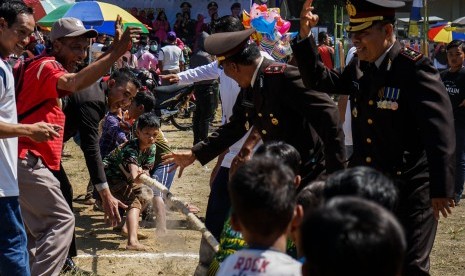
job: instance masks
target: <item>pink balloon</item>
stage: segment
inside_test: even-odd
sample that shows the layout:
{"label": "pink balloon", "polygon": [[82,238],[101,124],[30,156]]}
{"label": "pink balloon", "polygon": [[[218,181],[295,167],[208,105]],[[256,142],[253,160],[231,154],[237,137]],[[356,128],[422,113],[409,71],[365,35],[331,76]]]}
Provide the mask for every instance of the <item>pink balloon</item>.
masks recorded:
{"label": "pink balloon", "polygon": [[288,21],[284,21],[282,25],[283,26],[280,26],[278,30],[280,34],[284,34],[289,31],[290,27],[291,27],[291,23]]}

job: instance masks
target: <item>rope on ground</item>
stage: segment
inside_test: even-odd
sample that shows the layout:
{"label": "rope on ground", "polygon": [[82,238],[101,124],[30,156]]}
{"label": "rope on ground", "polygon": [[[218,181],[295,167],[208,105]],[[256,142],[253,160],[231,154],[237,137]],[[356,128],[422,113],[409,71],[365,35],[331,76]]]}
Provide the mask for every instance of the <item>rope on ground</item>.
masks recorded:
{"label": "rope on ground", "polygon": [[211,233],[205,226],[203,222],[199,218],[189,211],[187,204],[176,197],[162,184],[146,175],[143,174],[138,177],[144,182],[145,186],[146,185],[154,188],[163,193],[166,197],[170,204],[180,211],[186,216],[189,223],[193,226],[194,230],[200,231],[203,237],[215,252],[218,252],[219,248],[219,243]]}

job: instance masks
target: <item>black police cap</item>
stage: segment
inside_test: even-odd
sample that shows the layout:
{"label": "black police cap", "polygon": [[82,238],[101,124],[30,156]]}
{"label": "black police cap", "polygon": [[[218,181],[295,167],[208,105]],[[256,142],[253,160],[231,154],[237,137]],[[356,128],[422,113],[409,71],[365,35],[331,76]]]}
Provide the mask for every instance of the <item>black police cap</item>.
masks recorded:
{"label": "black police cap", "polygon": [[250,35],[255,32],[255,29],[252,28],[241,31],[232,32],[216,33],[211,35],[205,39],[204,45],[205,49],[208,53],[212,55],[216,55],[218,61],[220,62],[232,56],[242,50],[247,45]]}
{"label": "black police cap", "polygon": [[214,7],[218,8],[218,4],[214,1],[213,1],[209,3],[208,2],[207,9],[211,9],[209,8]]}
{"label": "black police cap", "polygon": [[355,32],[363,30],[368,28],[372,26],[374,22],[378,21],[387,20],[395,20],[395,9],[401,7],[405,5],[405,3],[401,1],[381,0],[346,0],[346,7],[349,17],[349,26],[345,27],[348,32]]}
{"label": "black police cap", "polygon": [[192,5],[188,2],[182,2],[180,6],[180,8],[182,8],[187,5],[189,8],[192,8]]}
{"label": "black police cap", "polygon": [[230,9],[232,10],[233,9],[237,8],[241,8],[241,4],[237,2],[236,2],[232,4]]}

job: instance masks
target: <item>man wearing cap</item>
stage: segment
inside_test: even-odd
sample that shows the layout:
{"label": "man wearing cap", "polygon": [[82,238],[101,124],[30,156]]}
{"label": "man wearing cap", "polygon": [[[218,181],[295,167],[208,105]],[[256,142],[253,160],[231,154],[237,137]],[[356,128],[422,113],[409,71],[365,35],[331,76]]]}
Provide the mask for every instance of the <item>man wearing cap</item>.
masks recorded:
{"label": "man wearing cap", "polygon": [[189,2],[182,2],[180,6],[181,12],[182,14],[186,12],[189,13],[189,18],[191,14],[191,10],[192,6]]}
{"label": "man wearing cap", "polygon": [[315,26],[319,17],[313,13],[312,0],[306,0],[301,15],[300,41],[292,47],[306,86],[330,93],[350,94],[354,151],[350,162],[351,166],[363,165],[373,167],[392,177],[396,182],[400,192],[400,200],[396,214],[406,230],[408,245],[406,261],[404,267],[404,275],[429,275],[429,257],[434,241],[438,219],[441,213],[444,217],[451,213],[450,207],[454,206],[453,200],[455,141],[452,110],[446,91],[439,77],[438,71],[434,68],[429,59],[414,51],[402,48],[396,40],[394,31],[395,9],[405,4],[399,1],[373,0],[351,0],[346,2],[350,21],[347,28],[357,52],[351,63],[346,67],[342,74],[327,69],[318,59],[317,48],[312,37],[307,39],[311,28]]}
{"label": "man wearing cap", "polygon": [[[174,74],[178,73],[182,71],[184,62],[185,62],[183,52],[180,47],[176,46],[176,32],[170,31],[167,35],[167,40],[168,44],[160,49],[159,55],[158,62],[159,67],[162,74]],[[162,85],[166,85],[170,83],[162,80],[162,81]]]}
{"label": "man wearing cap", "polygon": [[205,140],[195,145],[190,151],[169,154],[165,156],[167,162],[175,162],[180,168],[180,173],[187,166],[197,160],[204,165],[218,155],[244,135],[252,126],[257,130],[264,142],[276,140],[283,141],[292,145],[300,152],[302,158],[301,173],[304,177],[304,184],[314,179],[326,168],[326,172],[330,173],[343,168],[344,152],[342,131],[339,125],[338,111],[334,103],[327,94],[306,89],[303,84],[297,68],[289,65],[274,62],[263,58],[257,46],[249,41],[249,37],[255,30],[249,29],[243,31],[213,34],[205,40],[205,49],[211,54],[215,54],[226,75],[235,80],[242,87],[233,109],[233,114],[228,123],[222,126]]}
{"label": "man wearing cap", "polygon": [[231,15],[242,20],[241,8],[241,4],[238,2],[236,2],[232,4],[230,10],[231,8]]}
{"label": "man wearing cap", "polygon": [[215,26],[216,22],[218,19],[218,4],[214,1],[210,2],[209,2],[207,6],[208,13],[210,18],[208,24],[208,32],[209,34],[213,33]]}
{"label": "man wearing cap", "polygon": [[[49,53],[29,64],[24,70],[22,85],[18,87],[17,98],[18,120],[22,123],[30,123],[42,121],[55,124],[61,127],[57,131],[61,137],[39,144],[27,138],[19,138],[18,180],[20,189],[20,203],[25,224],[29,231],[28,242],[32,275],[58,275],[67,256],[74,229],[74,215],[66,202],[60,189],[60,183],[52,173],[60,170],[60,162],[63,143],[63,129],[65,118],[57,99],[83,89],[94,83],[109,70],[112,65],[128,48],[133,38],[137,37],[141,29],[128,27],[122,35],[121,26],[122,19],[118,17],[116,25],[116,42],[111,49],[98,60],[76,74],[77,67],[83,63],[89,46],[89,39],[97,36],[97,32],[93,30],[86,30],[82,22],[75,18],[63,18],[54,23],[50,34],[50,38],[53,45]],[[120,202],[113,198],[109,192],[107,182],[96,186],[102,197],[108,214],[116,223],[118,205],[123,206]]]}

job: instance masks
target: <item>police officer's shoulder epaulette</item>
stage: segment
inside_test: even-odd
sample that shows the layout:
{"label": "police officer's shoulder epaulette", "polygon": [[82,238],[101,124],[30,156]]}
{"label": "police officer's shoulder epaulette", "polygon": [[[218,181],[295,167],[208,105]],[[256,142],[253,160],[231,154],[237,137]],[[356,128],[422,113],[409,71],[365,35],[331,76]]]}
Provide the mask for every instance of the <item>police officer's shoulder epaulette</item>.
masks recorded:
{"label": "police officer's shoulder epaulette", "polygon": [[265,68],[265,73],[268,74],[279,74],[283,73],[286,68],[286,64],[285,64],[275,63],[277,64],[272,64]]}
{"label": "police officer's shoulder epaulette", "polygon": [[414,50],[410,48],[404,48],[400,51],[400,55],[404,56],[405,57],[410,60],[415,62],[419,60],[423,57],[423,54]]}

